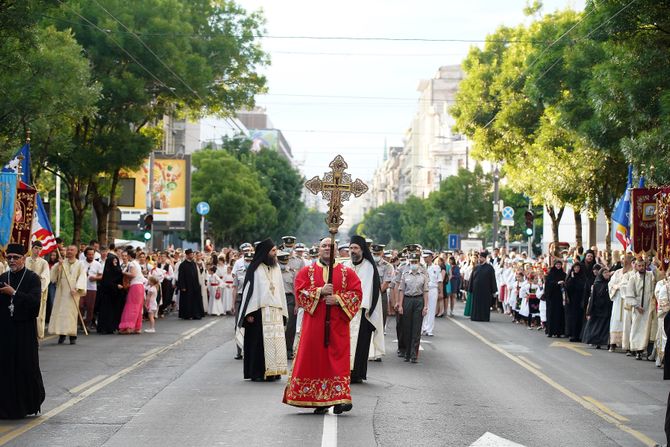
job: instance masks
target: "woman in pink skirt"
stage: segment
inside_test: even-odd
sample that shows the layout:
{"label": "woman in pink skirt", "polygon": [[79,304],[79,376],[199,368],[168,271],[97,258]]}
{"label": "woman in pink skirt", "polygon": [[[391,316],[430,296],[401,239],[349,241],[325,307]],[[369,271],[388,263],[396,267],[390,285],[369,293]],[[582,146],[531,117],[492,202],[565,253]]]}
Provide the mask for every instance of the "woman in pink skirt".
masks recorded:
{"label": "woman in pink skirt", "polygon": [[127,250],[130,262],[123,273],[129,280],[130,284],[125,305],[119,326],[119,334],[141,333],[143,309],[145,291],[144,284],[145,279],[142,273],[140,264],[136,261],[136,253],[132,250]]}

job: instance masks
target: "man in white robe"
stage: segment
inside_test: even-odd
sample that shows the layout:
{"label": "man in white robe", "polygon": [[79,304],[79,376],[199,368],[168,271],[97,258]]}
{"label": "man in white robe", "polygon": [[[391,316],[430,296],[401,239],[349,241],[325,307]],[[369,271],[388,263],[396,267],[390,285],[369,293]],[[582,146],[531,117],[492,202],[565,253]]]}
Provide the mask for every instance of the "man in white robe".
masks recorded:
{"label": "man in white robe", "polygon": [[48,290],[51,278],[50,268],[48,262],[39,256],[42,249],[42,243],[36,240],[32,243],[31,256],[26,258],[25,263],[26,268],[34,272],[40,277],[41,287],[41,298],[39,312],[37,319],[37,335],[39,339],[44,338],[45,330],[45,324]]}
{"label": "man in white robe", "polygon": [[644,356],[646,359],[648,346],[651,339],[655,338],[655,334],[652,334],[652,325],[656,310],[656,302],[654,297],[655,279],[655,273],[646,270],[646,262],[638,259],[635,263],[635,271],[630,272],[625,293],[625,302],[626,306],[632,309],[632,321],[630,339],[630,352],[635,353],[636,359],[641,360]]}
{"label": "man in white robe", "polygon": [[80,297],[86,295],[86,268],[77,258],[78,248],[74,245],[69,245],[66,250],[65,258],[61,260],[51,268],[51,282],[56,283],[56,290],[53,307],[48,330],[50,334],[59,335],[58,344],[64,343],[66,336],[69,336],[70,344],[75,344],[77,337],[77,328],[79,313],[79,303]]}
{"label": "man in white robe", "polygon": [[624,301],[624,295],[626,288],[629,274],[633,268],[633,254],[626,254],[623,260],[623,268],[616,270],[612,275],[608,284],[610,298],[613,303],[612,312],[610,320],[610,345],[609,352],[615,352],[617,346],[621,347],[625,350],[629,350],[630,342],[630,331],[632,319],[631,309],[625,310]]}
{"label": "man in white robe", "polygon": [[284,318],[288,319],[288,314],[284,283],[277,259],[277,249],[272,240],[266,239],[258,244],[252,261],[247,270],[243,285],[243,297],[237,325],[245,330],[243,335],[244,365],[244,378],[254,381],[271,381],[278,380],[282,374],[288,374],[287,348],[285,339]]}
{"label": "man in white robe", "polygon": [[443,300],[443,284],[441,267],[434,262],[434,255],[432,251],[428,250],[424,250],[423,255],[426,265],[426,270],[429,279],[428,290],[428,311],[426,315],[423,319],[422,328],[422,334],[432,337],[434,329],[437,306],[438,301]]}
{"label": "man in white robe", "polygon": [[383,326],[383,311],[380,297],[381,291],[380,280],[376,264],[365,239],[359,236],[354,236],[349,245],[350,258],[344,262],[345,266],[353,269],[361,280],[362,296],[362,303],[359,310],[350,323],[350,353],[351,383],[362,383],[363,380],[367,380],[367,363],[370,357],[374,359],[381,358],[385,353]]}
{"label": "man in white robe", "polygon": [[670,270],[665,272],[665,273],[657,283],[655,289],[655,295],[657,302],[657,312],[658,326],[655,345],[656,357],[656,366],[660,367],[664,360],[664,353],[667,340],[665,329],[664,320],[670,309],[670,279],[667,277],[670,276]]}

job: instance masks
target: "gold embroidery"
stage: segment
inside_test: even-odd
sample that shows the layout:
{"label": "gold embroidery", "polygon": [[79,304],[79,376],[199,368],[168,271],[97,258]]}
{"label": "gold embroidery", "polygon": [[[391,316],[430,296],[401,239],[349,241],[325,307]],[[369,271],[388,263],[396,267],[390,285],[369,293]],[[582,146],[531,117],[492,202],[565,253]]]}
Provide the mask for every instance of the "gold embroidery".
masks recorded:
{"label": "gold embroidery", "polygon": [[286,400],[292,403],[303,403],[312,405],[316,402],[321,404],[328,403],[333,404],[333,401],[350,400],[350,378],[348,375],[343,377],[337,376],[330,378],[299,378],[291,377],[287,385],[285,394]]}

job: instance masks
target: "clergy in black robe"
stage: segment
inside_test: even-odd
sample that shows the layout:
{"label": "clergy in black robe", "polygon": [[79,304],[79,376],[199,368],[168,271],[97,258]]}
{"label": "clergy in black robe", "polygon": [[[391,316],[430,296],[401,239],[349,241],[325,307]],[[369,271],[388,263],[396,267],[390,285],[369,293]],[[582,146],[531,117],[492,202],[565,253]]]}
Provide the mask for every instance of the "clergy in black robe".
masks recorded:
{"label": "clergy in black robe", "polygon": [[583,343],[594,345],[599,349],[601,345],[608,345],[609,341],[609,329],[612,307],[612,301],[610,300],[608,284],[610,276],[610,272],[606,268],[602,268],[594,282],[587,307],[587,322],[584,331]]}
{"label": "clergy in black robe", "polygon": [[581,263],[576,262],[569,271],[565,283],[567,302],[565,307],[566,319],[566,334],[570,339],[571,342],[576,342],[580,340],[584,315],[583,298],[586,281],[586,277]]}
{"label": "clergy in black robe", "polygon": [[546,302],[547,314],[547,336],[551,337],[554,336],[559,337],[564,334],[565,326],[565,311],[563,303],[563,297],[562,288],[566,278],[566,274],[563,270],[563,264],[561,260],[556,260],[552,268],[547,275],[545,279],[544,295],[543,296]]}
{"label": "clergy in black robe", "polygon": [[123,311],[123,297],[124,293],[123,284],[123,274],[119,259],[114,253],[109,252],[106,259],[101,281],[99,281],[96,302],[96,306],[98,310],[97,332],[101,334],[111,334],[118,329],[122,311]]}
{"label": "clergy in black robe", "polygon": [[204,315],[204,309],[201,291],[201,286],[199,278],[198,266],[195,262],[195,255],[191,249],[185,250],[186,259],[179,265],[177,286],[179,289],[179,318],[184,319],[201,319]]}
{"label": "clergy in black robe", "polygon": [[488,252],[483,251],[479,253],[479,264],[472,273],[469,285],[469,290],[472,294],[472,304],[471,321],[490,321],[490,309],[494,294],[497,292],[497,286],[494,267],[487,262]]}
{"label": "clergy in black robe", "polygon": [[40,412],[45,396],[45,392],[39,365],[36,319],[39,313],[41,296],[41,284],[39,276],[25,267],[24,246],[17,244],[9,244],[7,250],[7,258],[10,270],[0,275],[0,419],[17,419]]}
{"label": "clergy in black robe", "polygon": [[[380,310],[375,313],[379,300],[381,290],[380,279],[376,263],[369,248],[365,238],[355,235],[350,242],[350,262],[345,262],[346,266],[355,270],[361,279],[363,295],[359,319],[360,324],[354,346],[352,342],[351,350],[355,351],[350,379],[351,383],[361,383],[367,379],[367,369],[371,343],[373,334],[381,334],[381,344],[383,344],[383,318],[373,318],[373,316],[382,317]],[[357,269],[368,267],[368,272],[372,269],[372,275],[366,275]],[[370,290],[368,288],[370,279],[372,283]],[[369,290],[371,291],[371,296],[366,296]]]}

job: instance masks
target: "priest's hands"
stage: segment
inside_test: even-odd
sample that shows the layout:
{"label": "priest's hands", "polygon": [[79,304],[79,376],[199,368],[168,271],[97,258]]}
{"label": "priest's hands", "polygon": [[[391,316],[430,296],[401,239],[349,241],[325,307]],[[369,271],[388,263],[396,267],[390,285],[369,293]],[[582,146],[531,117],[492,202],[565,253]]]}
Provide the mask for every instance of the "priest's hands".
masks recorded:
{"label": "priest's hands", "polygon": [[10,285],[6,283],[2,283],[2,287],[0,287],[0,292],[1,294],[10,295],[14,295],[15,291]]}
{"label": "priest's hands", "polygon": [[332,306],[330,305],[334,305],[338,303],[337,298],[333,295],[326,295],[324,298],[325,301],[327,305]]}
{"label": "priest's hands", "polygon": [[644,308],[641,306],[639,306],[635,309],[641,314],[645,313],[644,312]]}
{"label": "priest's hands", "polygon": [[254,322],[254,317],[252,316],[247,316],[246,319],[247,322],[252,323]]}
{"label": "priest's hands", "polygon": [[331,284],[325,284],[321,289],[320,293],[323,296],[333,295],[333,285]]}

